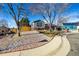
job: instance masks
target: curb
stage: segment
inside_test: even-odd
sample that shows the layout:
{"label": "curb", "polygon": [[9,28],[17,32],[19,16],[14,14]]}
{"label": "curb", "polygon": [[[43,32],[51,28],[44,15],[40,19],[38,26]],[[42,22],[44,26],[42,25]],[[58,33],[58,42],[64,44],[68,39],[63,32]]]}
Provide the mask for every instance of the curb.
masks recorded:
{"label": "curb", "polygon": [[56,52],[55,56],[65,56],[69,53],[71,48],[70,45],[70,44],[67,38],[66,39],[66,35],[65,34],[62,38],[62,42],[63,40],[61,48],[60,48],[58,52],[57,50],[57,54]]}

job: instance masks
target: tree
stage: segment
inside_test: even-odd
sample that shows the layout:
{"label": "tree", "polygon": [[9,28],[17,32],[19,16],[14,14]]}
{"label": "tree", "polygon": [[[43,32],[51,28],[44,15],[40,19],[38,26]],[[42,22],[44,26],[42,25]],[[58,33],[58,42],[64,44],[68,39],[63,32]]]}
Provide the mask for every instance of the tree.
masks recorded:
{"label": "tree", "polygon": [[54,21],[55,20],[59,19],[62,15],[62,12],[63,14],[66,8],[67,8],[68,4],[60,3],[62,4],[58,3],[59,4],[53,3],[54,4],[48,3],[47,4],[45,3],[41,4],[32,4],[29,9],[33,12],[31,13],[38,14],[49,24],[49,28],[50,32],[52,29],[52,25]]}
{"label": "tree", "polygon": [[63,22],[64,23],[68,22],[69,17],[61,17],[57,22],[58,27],[59,26],[63,26]]}
{"label": "tree", "polygon": [[28,18],[24,18],[24,17],[20,20],[20,24],[24,24],[28,26],[29,26],[29,22]]}
{"label": "tree", "polygon": [[[6,9],[8,10],[7,13],[12,16],[12,17],[15,21],[17,25],[17,31],[19,37],[20,35],[20,33],[19,22],[22,16],[25,16],[26,13],[24,8],[23,5],[24,4],[13,4],[10,3],[6,4],[8,8]],[[5,5],[5,3],[3,7],[7,7]]]}

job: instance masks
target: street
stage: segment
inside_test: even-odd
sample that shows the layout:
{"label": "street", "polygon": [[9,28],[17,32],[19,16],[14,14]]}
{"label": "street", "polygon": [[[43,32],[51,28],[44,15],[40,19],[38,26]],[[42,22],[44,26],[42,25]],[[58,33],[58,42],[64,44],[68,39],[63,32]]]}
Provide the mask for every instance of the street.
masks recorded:
{"label": "street", "polygon": [[70,43],[71,47],[71,49],[68,55],[69,56],[79,56],[79,33],[74,33],[76,34],[68,34],[67,37]]}

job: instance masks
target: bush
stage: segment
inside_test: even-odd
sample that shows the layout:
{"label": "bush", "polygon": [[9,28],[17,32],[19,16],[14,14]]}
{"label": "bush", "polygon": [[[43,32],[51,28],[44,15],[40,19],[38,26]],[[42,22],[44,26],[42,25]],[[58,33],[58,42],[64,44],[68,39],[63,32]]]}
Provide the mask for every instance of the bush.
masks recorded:
{"label": "bush", "polygon": [[39,32],[46,35],[50,37],[57,35],[61,32],[58,31],[53,31],[51,32],[47,30],[40,30]]}

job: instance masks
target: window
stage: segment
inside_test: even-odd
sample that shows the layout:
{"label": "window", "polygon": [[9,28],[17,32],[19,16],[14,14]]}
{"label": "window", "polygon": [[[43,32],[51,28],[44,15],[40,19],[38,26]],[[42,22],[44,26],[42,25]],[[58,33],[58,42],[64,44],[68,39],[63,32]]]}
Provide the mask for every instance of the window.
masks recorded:
{"label": "window", "polygon": [[40,27],[42,26],[42,22],[37,22],[37,26]]}

